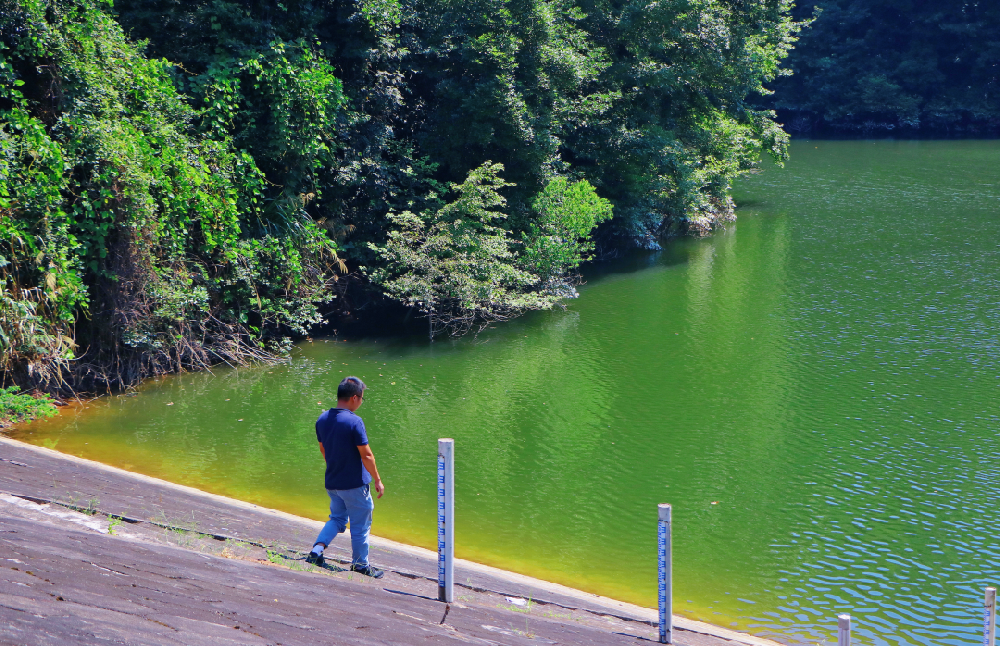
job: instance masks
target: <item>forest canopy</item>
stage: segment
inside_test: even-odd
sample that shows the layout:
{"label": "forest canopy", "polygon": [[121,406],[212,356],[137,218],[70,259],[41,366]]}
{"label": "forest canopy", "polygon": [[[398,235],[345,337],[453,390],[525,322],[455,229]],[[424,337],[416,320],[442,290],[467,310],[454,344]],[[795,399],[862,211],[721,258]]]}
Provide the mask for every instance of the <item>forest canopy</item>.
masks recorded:
{"label": "forest canopy", "polygon": [[207,0],[0,0],[0,359],[5,378],[33,387],[98,390],[129,385],[153,373],[275,356],[291,336],[305,334],[332,312],[352,309],[373,293],[428,315],[430,334],[465,331],[479,323],[553,305],[573,293],[575,269],[593,253],[623,246],[653,247],[664,234],[705,232],[734,217],[729,185],[768,156],[784,160],[788,139],[770,111],[753,108],[747,97],[764,94],[801,27],[792,17],[790,0],[375,0],[257,1]]}
{"label": "forest canopy", "polygon": [[795,74],[779,79],[771,86],[776,92],[762,103],[776,109],[789,132],[878,134],[993,135],[1000,133],[1000,3],[977,0],[804,0],[793,10],[800,21],[816,14],[816,20],[802,34],[786,64]]}

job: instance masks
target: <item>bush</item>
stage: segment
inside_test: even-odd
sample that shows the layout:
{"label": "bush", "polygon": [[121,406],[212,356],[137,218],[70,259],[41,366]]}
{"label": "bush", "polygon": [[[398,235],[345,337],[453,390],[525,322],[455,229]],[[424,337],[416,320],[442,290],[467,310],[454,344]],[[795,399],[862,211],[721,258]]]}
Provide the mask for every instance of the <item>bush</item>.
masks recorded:
{"label": "bush", "polygon": [[15,423],[26,421],[40,417],[50,417],[56,414],[57,410],[52,399],[46,396],[36,397],[30,394],[21,394],[19,386],[11,386],[6,388],[0,388],[0,428]]}

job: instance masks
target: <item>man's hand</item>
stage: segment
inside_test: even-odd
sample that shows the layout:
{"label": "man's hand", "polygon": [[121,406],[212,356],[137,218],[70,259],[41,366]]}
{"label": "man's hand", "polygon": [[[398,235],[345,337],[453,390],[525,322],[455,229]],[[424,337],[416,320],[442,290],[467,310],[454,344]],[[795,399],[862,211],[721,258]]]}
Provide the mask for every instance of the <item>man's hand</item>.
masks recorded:
{"label": "man's hand", "polygon": [[376,492],[379,499],[383,496],[385,489],[383,484],[381,480],[374,480],[372,484],[373,484]]}

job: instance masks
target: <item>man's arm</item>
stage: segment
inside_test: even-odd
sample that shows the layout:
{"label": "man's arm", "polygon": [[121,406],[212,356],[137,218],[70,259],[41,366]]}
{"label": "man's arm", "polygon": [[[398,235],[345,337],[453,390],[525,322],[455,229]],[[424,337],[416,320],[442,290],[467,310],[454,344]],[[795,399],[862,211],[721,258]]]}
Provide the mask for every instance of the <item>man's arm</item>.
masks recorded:
{"label": "man's arm", "polygon": [[319,442],[319,447],[321,454],[325,461],[325,450],[324,446],[322,442]]}
{"label": "man's arm", "polygon": [[372,477],[372,483],[377,493],[377,497],[381,498],[384,493],[384,486],[379,476],[374,457],[374,456],[368,444],[357,446],[362,461],[365,468]]}

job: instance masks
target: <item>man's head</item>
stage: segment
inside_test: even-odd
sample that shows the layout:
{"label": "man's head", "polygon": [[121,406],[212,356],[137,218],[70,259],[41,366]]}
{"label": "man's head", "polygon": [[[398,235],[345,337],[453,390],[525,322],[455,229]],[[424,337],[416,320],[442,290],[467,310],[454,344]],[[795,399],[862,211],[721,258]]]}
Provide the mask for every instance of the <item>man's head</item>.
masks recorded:
{"label": "man's head", "polygon": [[353,412],[357,410],[361,405],[363,401],[364,391],[367,387],[358,377],[350,376],[343,379],[339,385],[337,393],[338,407],[347,409]]}

